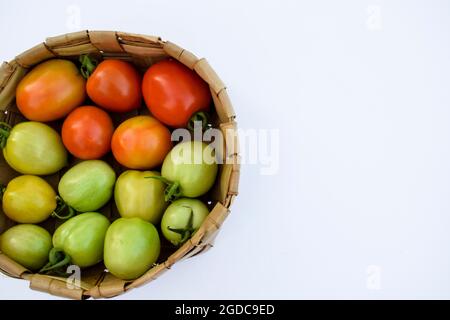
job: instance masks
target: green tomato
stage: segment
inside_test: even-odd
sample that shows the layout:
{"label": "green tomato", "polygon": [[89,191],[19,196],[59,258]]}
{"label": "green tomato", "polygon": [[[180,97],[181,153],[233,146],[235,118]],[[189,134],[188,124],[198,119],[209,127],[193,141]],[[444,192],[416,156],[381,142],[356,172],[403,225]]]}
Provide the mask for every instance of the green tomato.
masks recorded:
{"label": "green tomato", "polygon": [[3,150],[3,154],[6,161],[13,169],[23,174],[40,175],[47,175],[55,173],[63,168],[67,163],[67,152],[58,133],[53,129],[47,125],[37,122],[22,122],[13,127],[8,134],[4,127],[0,139],[3,143],[6,139]]}
{"label": "green tomato", "polygon": [[34,271],[38,270],[44,266],[47,262],[49,253],[52,247],[52,243],[51,236],[48,231],[39,226],[28,224],[20,224],[9,229],[2,234],[0,240],[0,251],[2,252],[12,259],[28,269]]}
{"label": "green tomato", "polygon": [[188,240],[198,229],[209,213],[207,206],[199,200],[195,199],[182,198],[175,201],[167,208],[162,218],[161,225],[161,229],[164,237],[174,245],[179,246]]}
{"label": "green tomato", "polygon": [[70,219],[57,228],[53,236],[53,247],[58,250],[62,251],[71,258],[71,263],[77,265],[82,268],[94,265],[102,261],[105,236],[110,223],[108,219],[100,213],[91,212],[81,214]]}
{"label": "green tomato", "polygon": [[122,173],[117,180],[115,187],[115,191],[114,195],[116,205],[121,216],[127,218],[137,217],[154,224],[159,223],[162,215],[167,205],[166,201],[164,199],[164,192],[165,186],[163,182],[155,179],[148,179],[145,177],[154,176],[160,176],[159,172],[128,170]]}
{"label": "green tomato", "polygon": [[205,143],[200,141],[188,141],[180,143],[173,148],[166,157],[162,166],[162,176],[168,184],[166,191],[166,200],[172,200],[181,197],[187,197],[191,198],[198,197],[208,192],[215,182],[218,168],[213,149]]}
{"label": "green tomato", "polygon": [[160,241],[158,232],[154,225],[139,218],[121,218],[112,223],[106,234],[104,254],[104,262],[110,273],[119,278],[125,280],[130,280],[138,278],[146,272],[158,259],[160,252]]}
{"label": "green tomato", "polygon": [[88,160],[79,163],[67,171],[60,180],[58,187],[59,194],[66,204],[79,212],[83,212],[96,211],[108,202],[112,195],[116,176],[114,171],[106,162],[99,160]]}
{"label": "green tomato", "polygon": [[48,218],[56,208],[56,194],[52,187],[43,179],[39,177],[30,175],[22,175],[11,180],[4,191],[2,199],[3,212],[11,219],[20,223],[40,223]]}

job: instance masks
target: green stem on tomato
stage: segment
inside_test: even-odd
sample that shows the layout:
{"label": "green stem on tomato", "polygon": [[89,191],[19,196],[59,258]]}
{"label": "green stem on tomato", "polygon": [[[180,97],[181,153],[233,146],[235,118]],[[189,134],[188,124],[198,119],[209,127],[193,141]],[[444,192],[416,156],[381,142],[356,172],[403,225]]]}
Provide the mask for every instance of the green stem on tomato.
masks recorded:
{"label": "green stem on tomato", "polygon": [[187,126],[189,130],[194,131],[195,128],[197,128],[197,123],[200,123],[202,130],[206,130],[208,126],[209,122],[209,118],[208,113],[207,113],[203,111],[199,111],[201,112],[197,112],[194,114],[193,115],[188,122]]}
{"label": "green stem on tomato", "polygon": [[96,60],[90,57],[88,56],[90,55],[81,55],[79,58],[79,60],[81,64],[80,71],[82,75],[85,79],[88,79],[95,69],[97,67],[98,63]]}
{"label": "green stem on tomato", "polygon": [[62,250],[56,248],[52,248],[49,253],[49,262],[38,272],[41,273],[47,272],[59,269],[68,265],[71,261],[71,257]]}
{"label": "green stem on tomato", "polygon": [[10,125],[4,122],[0,122],[0,148],[2,148],[2,149],[6,147],[6,143],[8,138],[10,134],[11,129],[12,129]]}
{"label": "green stem on tomato", "polygon": [[169,226],[168,225],[168,230],[169,230],[178,234],[181,236],[181,240],[178,242],[178,246],[183,244],[194,234],[196,230],[193,226],[193,220],[194,216],[192,208],[186,206],[182,206],[189,209],[190,209],[190,216],[187,224],[185,228],[173,228]]}
{"label": "green stem on tomato", "polygon": [[158,180],[162,182],[166,185],[165,192],[165,201],[167,202],[171,202],[181,197],[182,196],[181,187],[179,183],[180,182],[172,182],[161,176],[149,176],[144,178],[150,178]]}
{"label": "green stem on tomato", "polygon": [[0,202],[6,190],[6,186],[2,184],[0,184]]}
{"label": "green stem on tomato", "polygon": [[[52,217],[55,217],[62,220],[66,220],[71,218],[72,217],[76,214],[76,210],[71,207],[65,203],[63,199],[61,197],[57,196],[56,198],[57,202],[57,206],[55,210],[52,213]],[[61,215],[64,211],[68,211],[65,215]]]}

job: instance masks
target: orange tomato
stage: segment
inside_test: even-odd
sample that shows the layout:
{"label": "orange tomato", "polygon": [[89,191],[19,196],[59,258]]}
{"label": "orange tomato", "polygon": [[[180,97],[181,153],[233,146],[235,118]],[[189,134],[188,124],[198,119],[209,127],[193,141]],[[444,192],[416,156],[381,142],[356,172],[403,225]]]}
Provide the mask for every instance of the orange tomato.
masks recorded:
{"label": "orange tomato", "polygon": [[169,130],[157,120],[150,116],[136,116],[123,122],[114,132],[111,145],[113,154],[116,160],[124,166],[133,169],[150,169],[160,165],[163,161],[165,157],[172,147],[171,135]]}
{"label": "orange tomato", "polygon": [[85,80],[80,73],[75,64],[67,60],[57,59],[53,59],[42,63],[33,68],[19,83],[16,90],[16,100],[17,106],[21,113],[29,120],[44,122],[56,120],[64,117],[76,107],[83,103],[86,97],[85,88]]}
{"label": "orange tomato", "polygon": [[99,108],[92,106],[85,106],[77,108],[71,112],[64,122],[62,128],[62,139],[65,146],[71,154],[78,158],[85,160],[102,158],[110,149],[112,136],[114,131],[113,123],[109,115],[104,111]]}
{"label": "orange tomato", "polygon": [[116,112],[127,112],[138,108],[141,103],[141,78],[136,69],[130,63],[120,60],[104,60],[96,67],[93,73],[89,76],[86,87],[88,96],[99,106],[109,111]]}

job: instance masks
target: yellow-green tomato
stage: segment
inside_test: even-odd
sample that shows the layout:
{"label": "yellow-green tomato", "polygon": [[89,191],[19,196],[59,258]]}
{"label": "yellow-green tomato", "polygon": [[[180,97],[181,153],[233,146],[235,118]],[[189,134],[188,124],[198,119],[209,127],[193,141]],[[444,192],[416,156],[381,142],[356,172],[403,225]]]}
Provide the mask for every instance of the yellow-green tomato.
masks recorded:
{"label": "yellow-green tomato", "polygon": [[52,247],[52,243],[51,236],[48,231],[39,226],[28,224],[20,224],[9,229],[2,234],[0,240],[0,251],[2,252],[12,259],[28,269],[34,271],[38,270],[44,266],[48,259],[49,252]]}
{"label": "yellow-green tomato", "polygon": [[188,240],[198,229],[209,213],[207,206],[204,203],[197,199],[182,198],[173,202],[166,210],[162,218],[161,225],[161,229],[164,237],[174,245],[179,246]]}
{"label": "yellow-green tomato", "polygon": [[57,132],[46,124],[30,121],[32,122],[22,122],[13,127],[7,138],[5,147],[3,149],[3,154],[6,161],[13,169],[23,174],[40,175],[47,175],[55,173],[63,168],[67,163],[67,152],[65,149],[61,138]]}
{"label": "yellow-green tomato", "polygon": [[109,221],[106,217],[99,213],[93,212],[90,212],[81,214],[70,219],[57,228],[53,236],[53,247],[62,251],[71,257],[71,264],[74,264],[82,268],[94,265],[102,261],[103,257],[104,242],[107,229],[110,225]]}
{"label": "yellow-green tomato", "polygon": [[57,205],[56,198],[56,194],[52,187],[43,179],[39,177],[30,175],[22,175],[11,180],[8,184],[2,198],[2,204],[4,213],[11,219],[20,223],[39,223],[47,219],[55,209]]}
{"label": "yellow-green tomato", "polygon": [[116,181],[114,196],[116,205],[121,216],[127,218],[137,217],[154,224],[158,224],[167,205],[164,199],[165,184],[162,181],[145,177],[160,176],[159,172],[129,170],[122,173]]}
{"label": "yellow-green tomato", "polygon": [[186,141],[178,144],[171,150],[164,160],[161,171],[162,175],[169,183],[166,193],[166,198],[172,200],[181,197],[185,197],[194,198],[202,195],[209,191],[214,184],[218,169],[218,166],[215,157],[213,148],[201,141]]}
{"label": "yellow-green tomato", "polygon": [[158,259],[160,252],[160,241],[158,232],[154,225],[139,218],[121,218],[112,223],[106,234],[104,254],[104,262],[110,273],[119,278],[125,280],[130,280],[138,278],[146,272]]}
{"label": "yellow-green tomato", "polygon": [[87,212],[96,211],[107,203],[112,196],[114,184],[116,179],[115,173],[109,164],[100,160],[88,160],[79,163],[74,166],[65,173],[59,182],[58,189],[60,195],[67,205],[79,212]]}

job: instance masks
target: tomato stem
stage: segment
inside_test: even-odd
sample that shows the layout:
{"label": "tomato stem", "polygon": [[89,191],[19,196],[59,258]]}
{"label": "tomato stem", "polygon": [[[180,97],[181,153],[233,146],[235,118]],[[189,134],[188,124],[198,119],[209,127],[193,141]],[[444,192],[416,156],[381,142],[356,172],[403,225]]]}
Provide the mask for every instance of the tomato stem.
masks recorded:
{"label": "tomato stem", "polygon": [[188,122],[187,126],[189,130],[194,131],[195,128],[200,127],[203,129],[201,130],[205,130],[208,128],[209,120],[209,114],[203,111],[201,111],[194,114],[193,115]]}
{"label": "tomato stem", "polygon": [[166,184],[165,193],[165,201],[167,202],[171,202],[181,197],[182,195],[181,188],[179,182],[172,182],[161,176],[149,176],[144,178],[149,178],[156,179]]}
{"label": "tomato stem", "polygon": [[[65,203],[63,199],[61,197],[57,196],[56,198],[57,202],[57,206],[55,210],[52,213],[52,217],[59,218],[57,219],[65,220],[69,219],[75,215],[77,211]],[[62,211],[63,213],[64,211],[68,211],[66,215],[61,215]]]}
{"label": "tomato stem", "polygon": [[63,267],[71,263],[71,257],[62,250],[56,248],[52,248],[49,253],[49,262],[38,272],[42,273],[51,271],[62,268]]}
{"label": "tomato stem", "polygon": [[4,122],[0,122],[0,148],[2,148],[2,149],[6,147],[6,143],[8,138],[10,134],[11,129],[12,129],[10,125]]}
{"label": "tomato stem", "polygon": [[169,226],[168,225],[168,230],[169,230],[178,234],[181,236],[181,240],[179,241],[177,245],[181,245],[185,243],[193,234],[196,230],[193,226],[193,220],[194,216],[192,208],[186,206],[182,206],[189,209],[190,209],[190,216],[187,224],[185,228],[173,228]]}
{"label": "tomato stem", "polygon": [[3,196],[6,190],[6,186],[2,184],[0,184],[0,201]]}
{"label": "tomato stem", "polygon": [[97,67],[98,63],[96,60],[90,57],[86,54],[87,55],[81,55],[79,58],[79,60],[81,64],[80,71],[82,75],[85,79],[88,79],[95,69]]}

